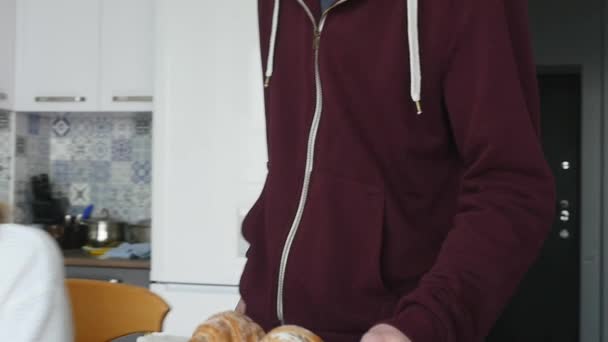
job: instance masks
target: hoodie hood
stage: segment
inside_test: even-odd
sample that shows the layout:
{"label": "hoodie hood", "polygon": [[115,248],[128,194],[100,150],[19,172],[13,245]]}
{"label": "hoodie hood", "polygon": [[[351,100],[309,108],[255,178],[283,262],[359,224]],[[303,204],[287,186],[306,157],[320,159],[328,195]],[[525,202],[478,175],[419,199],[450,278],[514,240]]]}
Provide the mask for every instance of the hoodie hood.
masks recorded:
{"label": "hoodie hood", "polygon": [[[410,95],[412,100],[415,104],[417,109],[417,114],[422,114],[421,95],[421,88],[422,78],[420,62],[420,53],[418,15],[418,0],[405,0],[407,3],[406,21],[407,25],[410,67],[411,71],[411,76]],[[265,87],[269,87],[273,74],[277,33],[279,29],[280,21],[280,16],[281,0],[274,0],[274,4],[271,29],[269,40],[265,77]],[[350,0],[338,0],[331,7],[343,3]],[[282,0],[285,1],[298,1],[296,0]]]}

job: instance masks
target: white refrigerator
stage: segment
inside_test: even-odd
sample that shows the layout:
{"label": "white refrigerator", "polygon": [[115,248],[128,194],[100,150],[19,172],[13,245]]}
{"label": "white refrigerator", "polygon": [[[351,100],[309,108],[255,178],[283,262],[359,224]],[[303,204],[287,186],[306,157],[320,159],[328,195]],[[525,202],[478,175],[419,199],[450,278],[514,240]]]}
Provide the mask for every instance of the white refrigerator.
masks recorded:
{"label": "white refrigerator", "polygon": [[263,85],[259,48],[256,1],[244,0],[218,1],[183,0],[155,0],[156,33],[155,100],[153,139],[153,208],[151,289],[163,297],[172,308],[165,322],[164,331],[171,334],[189,336],[197,326],[213,313],[234,308],[239,300],[238,283],[245,261],[246,244],[242,238],[240,228],[242,220],[259,195],[266,176],[266,139],[263,103]]}

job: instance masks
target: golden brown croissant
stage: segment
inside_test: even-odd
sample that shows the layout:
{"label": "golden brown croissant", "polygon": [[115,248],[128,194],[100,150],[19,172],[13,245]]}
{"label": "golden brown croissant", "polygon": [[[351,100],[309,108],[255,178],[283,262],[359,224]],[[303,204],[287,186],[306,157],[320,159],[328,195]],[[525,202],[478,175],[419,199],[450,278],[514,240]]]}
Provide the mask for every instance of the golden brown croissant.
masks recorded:
{"label": "golden brown croissant", "polygon": [[264,332],[260,326],[254,322],[248,317],[242,314],[231,311],[215,314],[198,327],[191,338],[190,342],[258,342],[263,338]]}
{"label": "golden brown croissant", "polygon": [[292,325],[285,325],[272,330],[263,338],[261,342],[324,342],[321,338],[310,331],[301,327]]}

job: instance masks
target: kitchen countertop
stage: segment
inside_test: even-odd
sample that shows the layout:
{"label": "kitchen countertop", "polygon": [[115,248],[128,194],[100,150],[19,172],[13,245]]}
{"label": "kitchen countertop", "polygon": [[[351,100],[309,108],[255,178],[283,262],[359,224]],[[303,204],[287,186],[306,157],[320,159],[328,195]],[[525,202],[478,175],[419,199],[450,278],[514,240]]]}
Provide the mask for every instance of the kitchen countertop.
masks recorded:
{"label": "kitchen countertop", "polygon": [[139,260],[117,259],[102,259],[92,256],[81,250],[63,250],[64,258],[64,262],[65,266],[95,267],[110,268],[149,269],[150,269],[150,260]]}

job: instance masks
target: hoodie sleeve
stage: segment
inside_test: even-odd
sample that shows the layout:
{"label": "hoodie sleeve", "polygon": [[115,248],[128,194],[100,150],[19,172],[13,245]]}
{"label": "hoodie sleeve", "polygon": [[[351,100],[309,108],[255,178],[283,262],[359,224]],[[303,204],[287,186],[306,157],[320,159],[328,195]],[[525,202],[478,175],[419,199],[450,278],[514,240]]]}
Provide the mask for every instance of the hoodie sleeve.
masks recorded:
{"label": "hoodie sleeve", "polygon": [[454,140],[465,170],[458,201],[458,212],[433,267],[421,280],[416,290],[401,299],[395,316],[387,322],[403,331],[413,342],[478,342],[484,339],[538,253],[549,231],[554,213],[555,191],[553,178],[544,159],[539,139],[539,109],[536,77],[528,33],[527,0],[465,0],[459,7],[460,14],[444,80],[444,102],[447,108]]}

